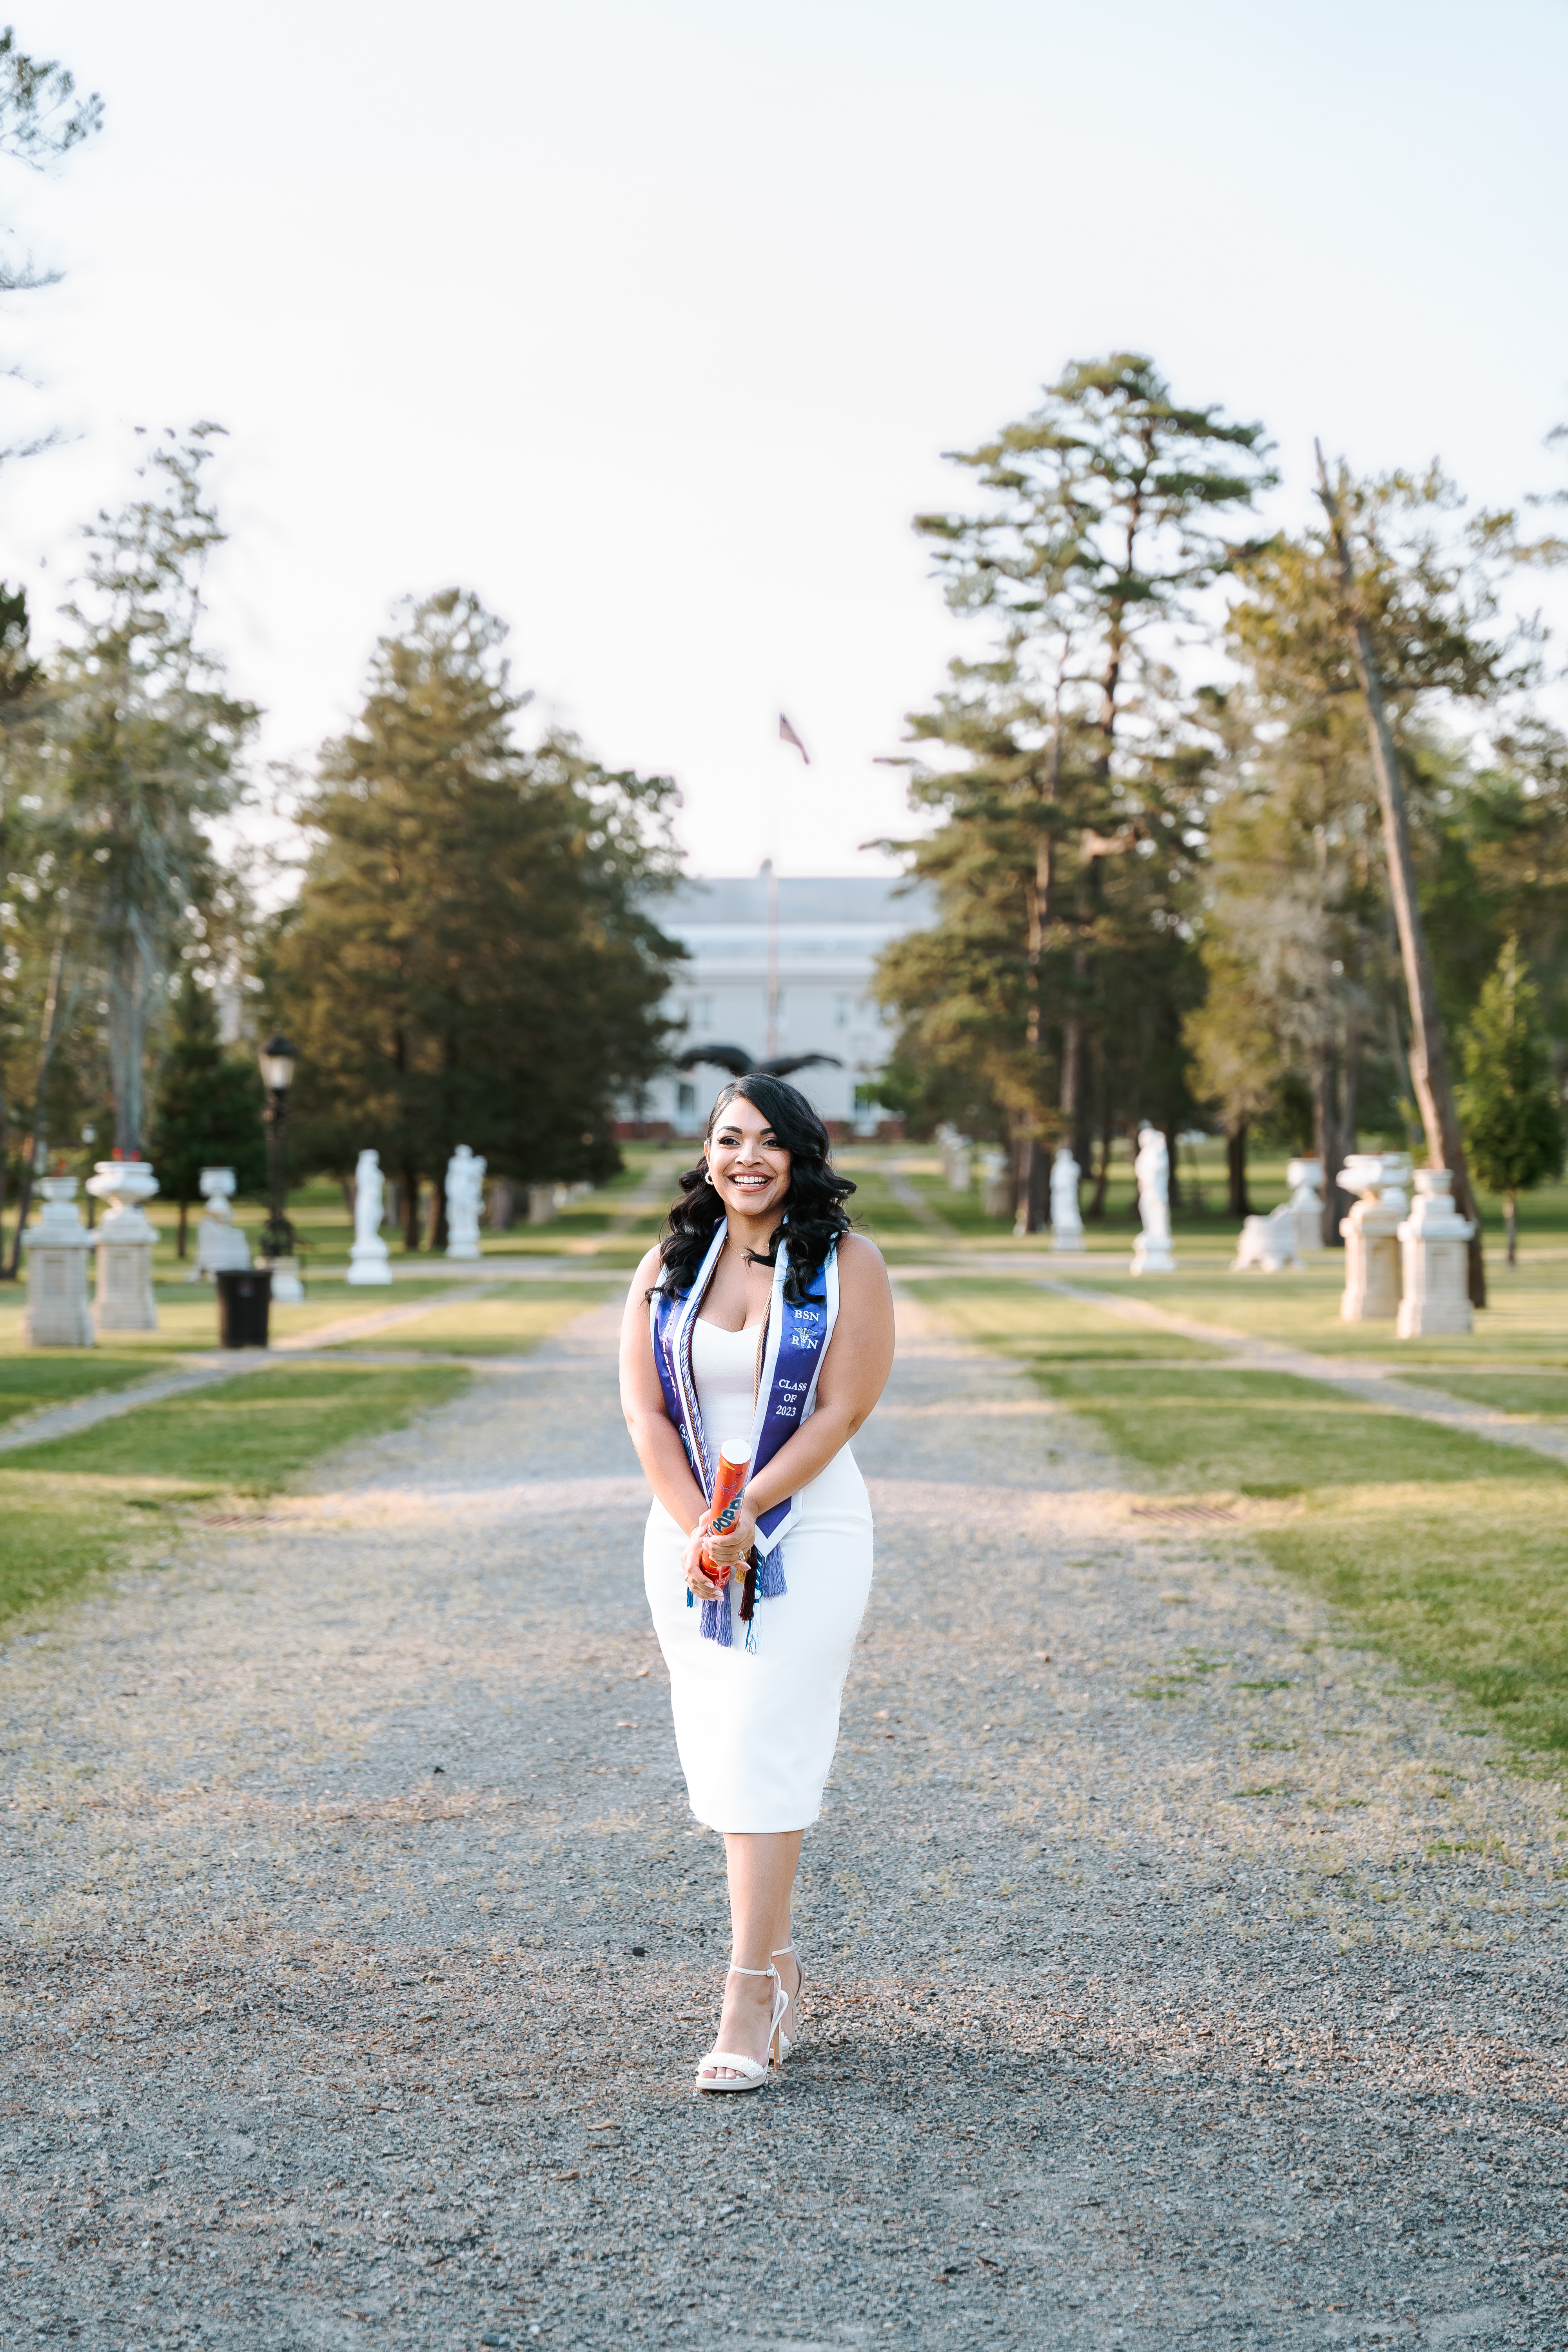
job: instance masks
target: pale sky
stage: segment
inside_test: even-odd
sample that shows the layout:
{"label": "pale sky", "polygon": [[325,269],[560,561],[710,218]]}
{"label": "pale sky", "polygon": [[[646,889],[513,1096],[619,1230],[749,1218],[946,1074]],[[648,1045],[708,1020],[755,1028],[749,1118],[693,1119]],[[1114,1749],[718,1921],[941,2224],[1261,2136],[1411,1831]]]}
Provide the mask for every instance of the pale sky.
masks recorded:
{"label": "pale sky", "polygon": [[[1560,0],[1312,0],[1312,5],[1066,7],[1052,0],[276,0],[263,12],[219,0],[53,0],[15,18],[23,46],[62,59],[107,101],[105,133],[48,180],[8,169],[0,193],[35,255],[68,273],[58,289],[8,302],[7,337],[40,385],[5,393],[17,428],[58,421],[70,444],[0,477],[0,573],[26,580],[43,631],[70,574],[73,525],[127,489],[132,428],[213,417],[229,427],[221,490],[233,541],[212,581],[213,627],[239,688],[267,707],[266,754],[301,756],[350,716],[394,599],[460,582],[510,621],[516,676],[607,762],[674,772],[684,791],[681,837],[698,871],[748,871],[774,845],[789,872],[872,871],[858,845],[905,824],[897,773],[877,766],[969,636],[946,613],[909,518],[960,492],[940,456],[1026,411],[1064,362],[1120,347],[1152,351],[1181,396],[1268,423],[1287,477],[1279,511],[1301,511],[1314,432],[1363,469],[1443,457],[1469,489],[1496,501],[1561,478],[1539,443],[1568,408],[1568,308],[1563,299],[1568,11]],[[808,772],[775,744],[783,707],[815,754]]]}

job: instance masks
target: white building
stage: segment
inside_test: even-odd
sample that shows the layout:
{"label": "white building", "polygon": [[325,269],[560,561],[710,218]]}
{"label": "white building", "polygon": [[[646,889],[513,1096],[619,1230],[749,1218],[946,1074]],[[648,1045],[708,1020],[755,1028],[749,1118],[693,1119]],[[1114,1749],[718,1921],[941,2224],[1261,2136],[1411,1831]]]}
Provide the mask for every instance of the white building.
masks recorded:
{"label": "white building", "polygon": [[[661,929],[685,945],[689,961],[677,969],[666,1010],[682,1026],[676,1054],[708,1044],[737,1048],[753,1064],[779,1056],[811,1053],[833,1057],[789,1076],[835,1129],[876,1133],[879,1124],[876,1082],[893,1044],[897,1027],[869,993],[874,965],[886,944],[933,919],[928,894],[881,877],[773,877],[766,864],[756,877],[687,880],[649,908]],[[680,1134],[700,1134],[715,1093],[730,1074],[724,1067],[700,1063],[689,1070],[666,1073],[654,1081],[625,1127]]]}

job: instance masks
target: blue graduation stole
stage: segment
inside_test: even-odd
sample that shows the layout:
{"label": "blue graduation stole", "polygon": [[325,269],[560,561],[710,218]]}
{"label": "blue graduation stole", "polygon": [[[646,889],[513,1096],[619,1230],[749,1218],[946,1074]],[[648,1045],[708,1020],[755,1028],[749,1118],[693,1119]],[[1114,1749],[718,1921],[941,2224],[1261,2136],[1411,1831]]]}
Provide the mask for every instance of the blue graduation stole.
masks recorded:
{"label": "blue graduation stole", "polygon": [[[839,1289],[835,1243],[800,1305],[789,1304],[783,1294],[789,1264],[787,1240],[780,1239],[758,1360],[749,1476],[754,1476],[813,1412],[820,1368],[837,1318]],[[707,1501],[711,1502],[717,1465],[704,1432],[691,1366],[692,1330],[727,1237],[727,1221],[721,1219],[690,1290],[683,1296],[659,1289],[649,1302],[653,1350],[667,1411],[681,1436],[687,1459]],[[787,1591],[779,1548],[794,1518],[796,1498],[792,1496],[762,1514],[757,1521],[755,1595],[759,1599],[780,1597]],[[702,1602],[701,1635],[727,1647],[732,1641],[731,1595],[737,1581],[733,1576],[720,1599]]]}

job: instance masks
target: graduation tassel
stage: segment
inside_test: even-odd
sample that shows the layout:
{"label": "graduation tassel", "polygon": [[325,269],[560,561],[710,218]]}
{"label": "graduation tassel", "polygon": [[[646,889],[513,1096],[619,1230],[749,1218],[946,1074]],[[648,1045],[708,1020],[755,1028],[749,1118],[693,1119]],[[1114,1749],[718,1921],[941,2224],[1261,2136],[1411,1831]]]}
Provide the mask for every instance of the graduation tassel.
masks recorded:
{"label": "graduation tassel", "polygon": [[714,1641],[721,1646],[732,1646],[732,1635],[729,1588],[726,1583],[716,1600],[703,1600],[700,1633],[702,1638]]}

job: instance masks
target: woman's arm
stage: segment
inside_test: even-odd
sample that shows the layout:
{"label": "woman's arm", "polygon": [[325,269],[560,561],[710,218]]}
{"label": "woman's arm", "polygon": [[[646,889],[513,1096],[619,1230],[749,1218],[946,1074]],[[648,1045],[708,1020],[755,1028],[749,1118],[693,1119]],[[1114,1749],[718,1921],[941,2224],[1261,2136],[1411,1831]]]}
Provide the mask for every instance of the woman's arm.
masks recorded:
{"label": "woman's arm", "polygon": [[849,1234],[838,1245],[839,1311],[819,1376],[814,1412],[747,1486],[736,1528],[729,1537],[709,1537],[707,1548],[713,1559],[731,1565],[743,1559],[755,1538],[756,1517],[794,1494],[822,1471],[869,1417],[885,1387],[894,1355],[894,1310],[887,1268],[876,1246],[863,1236]]}
{"label": "woman's arm", "polygon": [[706,1507],[703,1494],[689,1465],[679,1433],[669,1418],[655,1363],[647,1293],[659,1276],[661,1263],[657,1246],[645,1255],[633,1278],[624,1315],[620,1352],[620,1383],[624,1415],[643,1470],[658,1501],[688,1534],[696,1528]]}

